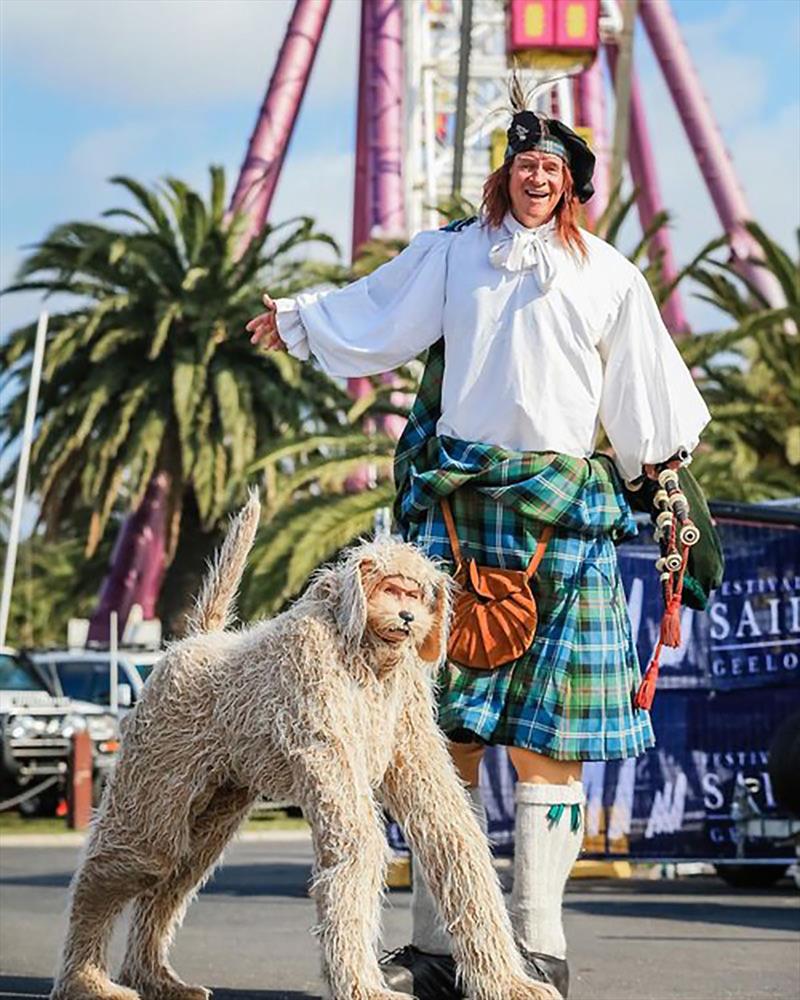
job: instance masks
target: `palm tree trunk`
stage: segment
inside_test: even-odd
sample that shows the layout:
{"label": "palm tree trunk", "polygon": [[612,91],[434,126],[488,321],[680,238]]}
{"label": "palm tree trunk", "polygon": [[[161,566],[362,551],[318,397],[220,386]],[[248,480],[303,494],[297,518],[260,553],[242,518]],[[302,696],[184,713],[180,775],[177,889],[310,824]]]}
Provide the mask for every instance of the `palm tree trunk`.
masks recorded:
{"label": "palm tree trunk", "polygon": [[189,486],[183,497],[181,521],[178,543],[174,558],[165,572],[158,605],[159,614],[167,637],[179,637],[184,633],[187,614],[193,609],[194,601],[207,565],[220,538],[220,532],[216,530],[208,531],[204,529],[193,490]]}
{"label": "palm tree trunk", "polygon": [[127,518],[121,528],[111,556],[109,572],[103,583],[98,605],[91,618],[88,639],[100,643],[109,643],[110,612],[117,611],[120,636],[123,632],[133,604],[141,605],[144,619],[154,618],[158,591],[164,568],[165,554],[166,509],[170,483],[170,475],[162,470],[154,475],[137,510]]}

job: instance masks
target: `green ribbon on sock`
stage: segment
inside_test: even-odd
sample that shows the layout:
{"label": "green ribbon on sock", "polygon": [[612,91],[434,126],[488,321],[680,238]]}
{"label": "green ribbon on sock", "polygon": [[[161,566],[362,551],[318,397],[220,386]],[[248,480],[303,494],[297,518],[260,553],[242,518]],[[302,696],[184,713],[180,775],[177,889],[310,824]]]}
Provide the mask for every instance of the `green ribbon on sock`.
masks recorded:
{"label": "green ribbon on sock", "polygon": [[[551,805],[546,815],[546,819],[548,820],[551,827],[559,823],[566,807],[563,803]],[[571,804],[571,813],[570,826],[571,832],[576,832],[580,829],[581,823],[581,806],[578,804]]]}
{"label": "green ribbon on sock", "polygon": [[551,827],[557,824],[560,820],[565,808],[565,804],[553,804],[547,812],[546,817],[549,822]]}

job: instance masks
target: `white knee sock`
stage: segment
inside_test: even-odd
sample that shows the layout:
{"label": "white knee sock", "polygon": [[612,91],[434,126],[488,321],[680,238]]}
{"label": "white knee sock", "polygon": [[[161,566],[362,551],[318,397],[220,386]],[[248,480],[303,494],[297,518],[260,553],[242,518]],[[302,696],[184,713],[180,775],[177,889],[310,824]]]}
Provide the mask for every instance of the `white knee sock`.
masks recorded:
{"label": "white knee sock", "polygon": [[[439,917],[436,905],[424,878],[421,867],[416,858],[412,856],[412,945],[428,954],[447,955],[453,953],[450,936]],[[486,836],[487,830],[487,818],[479,787],[473,787],[468,789],[472,807],[482,831]]]}
{"label": "white knee sock", "polygon": [[573,782],[566,785],[517,783],[516,791],[514,882],[509,912],[517,941],[528,951],[564,958],[566,949],[561,913],[564,888],[571,869],[578,856],[584,836],[583,810],[585,798],[582,782]]}

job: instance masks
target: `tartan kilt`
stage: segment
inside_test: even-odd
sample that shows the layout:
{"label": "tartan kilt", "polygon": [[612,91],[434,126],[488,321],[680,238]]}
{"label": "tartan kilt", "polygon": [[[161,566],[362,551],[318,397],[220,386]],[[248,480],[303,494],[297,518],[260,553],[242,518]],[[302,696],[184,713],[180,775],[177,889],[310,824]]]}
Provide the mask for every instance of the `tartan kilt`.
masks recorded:
{"label": "tartan kilt", "polygon": [[[613,540],[608,533],[586,534],[557,526],[532,585],[540,617],[532,646],[517,660],[491,671],[475,670],[446,663],[439,677],[439,725],[450,738],[527,748],[559,760],[612,760],[638,756],[655,743],[649,713],[632,706],[641,675]],[[543,522],[523,516],[517,509],[473,490],[455,490],[449,495],[463,551],[483,565],[514,569],[525,568],[534,551]],[[428,507],[423,518],[403,524],[405,537],[453,571],[452,553],[439,503]]]}

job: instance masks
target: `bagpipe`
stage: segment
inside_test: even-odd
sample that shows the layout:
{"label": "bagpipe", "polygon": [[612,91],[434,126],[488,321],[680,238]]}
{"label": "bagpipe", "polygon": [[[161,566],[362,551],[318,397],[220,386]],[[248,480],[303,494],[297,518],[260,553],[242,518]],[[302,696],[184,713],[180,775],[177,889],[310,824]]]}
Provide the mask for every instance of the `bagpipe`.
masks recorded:
{"label": "bagpipe", "polygon": [[710,593],[720,584],[725,567],[721,544],[703,493],[696,480],[684,464],[677,470],[669,467],[677,461],[684,462],[690,457],[683,451],[656,466],[657,480],[644,477],[625,484],[627,496],[632,507],[649,513],[654,524],[654,536],[660,550],[655,565],[660,580],[665,608],[654,653],[634,698],[634,706],[648,711],[653,703],[659,671],[661,651],[664,646],[679,647],[681,640],[680,610],[683,603],[698,610],[705,610]]}

